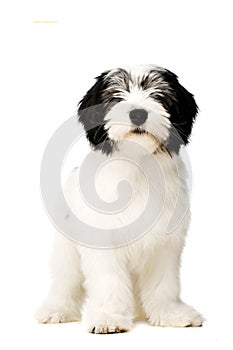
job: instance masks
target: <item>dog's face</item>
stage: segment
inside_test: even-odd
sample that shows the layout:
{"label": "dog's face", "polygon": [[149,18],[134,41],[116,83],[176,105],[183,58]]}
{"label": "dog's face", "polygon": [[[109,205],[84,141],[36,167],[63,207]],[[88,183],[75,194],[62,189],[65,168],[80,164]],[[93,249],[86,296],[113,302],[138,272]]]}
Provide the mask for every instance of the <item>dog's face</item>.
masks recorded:
{"label": "dog's face", "polygon": [[103,151],[103,153],[110,154],[117,149],[121,141],[125,139],[133,138],[154,152],[159,149],[165,149],[171,152],[179,152],[180,146],[187,144],[196,115],[198,108],[192,94],[187,91],[178,81],[177,76],[171,72],[158,66],[149,65],[147,66],[139,66],[127,68],[120,68],[105,72],[96,78],[97,80],[93,87],[89,90],[80,102],[78,112],[79,120],[83,125],[85,129],[87,137],[94,149]]}

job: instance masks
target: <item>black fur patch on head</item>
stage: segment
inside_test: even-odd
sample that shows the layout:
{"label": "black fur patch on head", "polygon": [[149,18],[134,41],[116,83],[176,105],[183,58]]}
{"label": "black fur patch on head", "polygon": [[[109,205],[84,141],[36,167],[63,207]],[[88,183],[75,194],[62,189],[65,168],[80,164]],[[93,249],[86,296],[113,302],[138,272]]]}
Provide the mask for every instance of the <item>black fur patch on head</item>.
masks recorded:
{"label": "black fur patch on head", "polygon": [[168,84],[172,92],[172,94],[157,97],[170,115],[170,119],[172,126],[170,130],[170,134],[168,142],[166,146],[171,153],[173,151],[178,153],[181,145],[187,145],[194,121],[198,112],[198,107],[196,103],[193,95],[189,92],[180,84],[176,75],[168,70],[165,70],[160,73],[163,78]]}
{"label": "black fur patch on head", "polygon": [[110,140],[108,136],[107,131],[104,127],[107,122],[103,119],[113,105],[121,100],[121,99],[113,96],[115,91],[114,87],[111,88],[111,82],[107,76],[109,72],[105,72],[96,78],[96,82],[79,103],[78,114],[79,121],[83,124],[86,134],[87,138],[91,144],[96,150],[101,150],[104,154],[109,154],[113,151],[114,145],[114,141]]}

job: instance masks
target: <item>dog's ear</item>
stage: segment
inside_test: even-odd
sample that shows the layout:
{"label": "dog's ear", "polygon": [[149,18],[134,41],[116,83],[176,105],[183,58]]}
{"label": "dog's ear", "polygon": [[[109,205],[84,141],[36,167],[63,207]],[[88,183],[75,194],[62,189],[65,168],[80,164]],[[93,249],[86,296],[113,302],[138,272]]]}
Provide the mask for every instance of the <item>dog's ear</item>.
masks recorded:
{"label": "dog's ear", "polygon": [[179,151],[180,147],[183,143],[185,145],[188,143],[194,121],[198,112],[198,107],[195,100],[193,95],[180,84],[176,75],[168,70],[164,74],[164,78],[168,83],[172,90],[172,93],[174,97],[169,107],[170,120],[172,124],[172,128],[170,137],[168,147],[171,151]]}
{"label": "dog's ear", "polygon": [[96,82],[87,92],[78,105],[78,119],[83,125],[86,132],[87,137],[92,146],[96,149],[100,149],[107,154],[111,152],[112,148],[112,143],[108,137],[107,132],[104,128],[105,123],[104,118],[107,112],[107,106],[104,99],[106,90],[108,86],[108,81],[107,77],[108,71],[106,71],[96,78]]}
{"label": "dog's ear", "polygon": [[99,76],[95,78],[96,80],[95,84],[89,89],[78,105],[78,115],[79,121],[85,125],[87,122],[91,126],[100,119],[99,113],[100,114],[99,108],[93,108],[103,104],[103,94],[107,87],[107,82],[106,77],[108,73],[109,72],[104,72]]}

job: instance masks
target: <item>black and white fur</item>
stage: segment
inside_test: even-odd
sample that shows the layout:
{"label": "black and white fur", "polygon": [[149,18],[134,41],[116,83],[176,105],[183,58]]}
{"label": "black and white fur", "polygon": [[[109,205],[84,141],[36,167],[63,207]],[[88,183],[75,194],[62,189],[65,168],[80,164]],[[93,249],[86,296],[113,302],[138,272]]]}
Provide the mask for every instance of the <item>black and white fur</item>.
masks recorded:
{"label": "black and white fur", "polygon": [[[180,299],[180,287],[179,272],[181,256],[190,219],[189,210],[184,210],[185,215],[171,234],[167,234],[166,230],[175,207],[178,189],[181,197],[180,206],[187,202],[186,168],[179,154],[181,147],[187,144],[198,109],[193,96],[180,84],[176,75],[165,69],[152,65],[121,68],[107,71],[96,78],[96,82],[79,103],[78,117],[84,128],[91,147],[97,152],[101,152],[109,159],[119,151],[127,156],[126,139],[145,148],[146,152],[138,158],[138,164],[143,168],[144,164],[159,162],[163,172],[166,185],[166,195],[162,214],[150,230],[138,240],[120,248],[103,250],[86,247],[76,244],[57,233],[52,263],[53,283],[47,299],[37,314],[38,321],[45,323],[77,321],[81,320],[81,308],[85,297],[87,298],[85,320],[88,331],[96,333],[108,333],[126,331],[132,328],[135,319],[147,319],[151,325],[179,327],[202,325],[203,319],[199,313]],[[71,208],[81,220],[93,226],[108,229],[125,226],[137,218],[144,207],[146,202],[147,184],[140,171],[130,162],[126,163],[120,159],[106,166],[96,175],[96,189],[100,197],[107,202],[115,201],[117,194],[117,184],[123,178],[130,182],[133,192],[130,204],[120,212],[110,216],[95,211],[89,207],[77,190],[78,169],[72,173],[64,191]],[[161,199],[157,172],[154,172],[154,186],[156,190],[156,200],[159,206]]]}

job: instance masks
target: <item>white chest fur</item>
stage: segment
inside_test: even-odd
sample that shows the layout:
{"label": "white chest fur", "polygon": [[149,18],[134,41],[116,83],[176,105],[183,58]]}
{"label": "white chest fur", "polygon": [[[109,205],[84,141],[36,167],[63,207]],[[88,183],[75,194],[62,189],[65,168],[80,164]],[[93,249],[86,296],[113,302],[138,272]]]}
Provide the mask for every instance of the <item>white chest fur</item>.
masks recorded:
{"label": "white chest fur", "polygon": [[[88,181],[94,182],[95,193],[88,193],[88,200],[82,190],[82,182],[79,181],[79,169],[76,169],[71,175],[65,187],[64,191],[66,199],[71,209],[80,220],[88,225],[109,231],[127,226],[128,230],[136,228],[132,225],[137,221],[137,227],[139,231],[135,233],[134,238],[142,237],[146,232],[145,239],[147,241],[162,239],[175,230],[186,216],[188,209],[188,201],[186,185],[186,173],[184,165],[181,158],[177,155],[170,156],[168,153],[142,154],[136,159],[131,159],[127,153],[124,157],[120,152],[119,157],[116,153],[114,158],[106,157],[106,163],[98,170],[96,174],[88,173]],[[101,201],[92,200],[92,195]]]}

